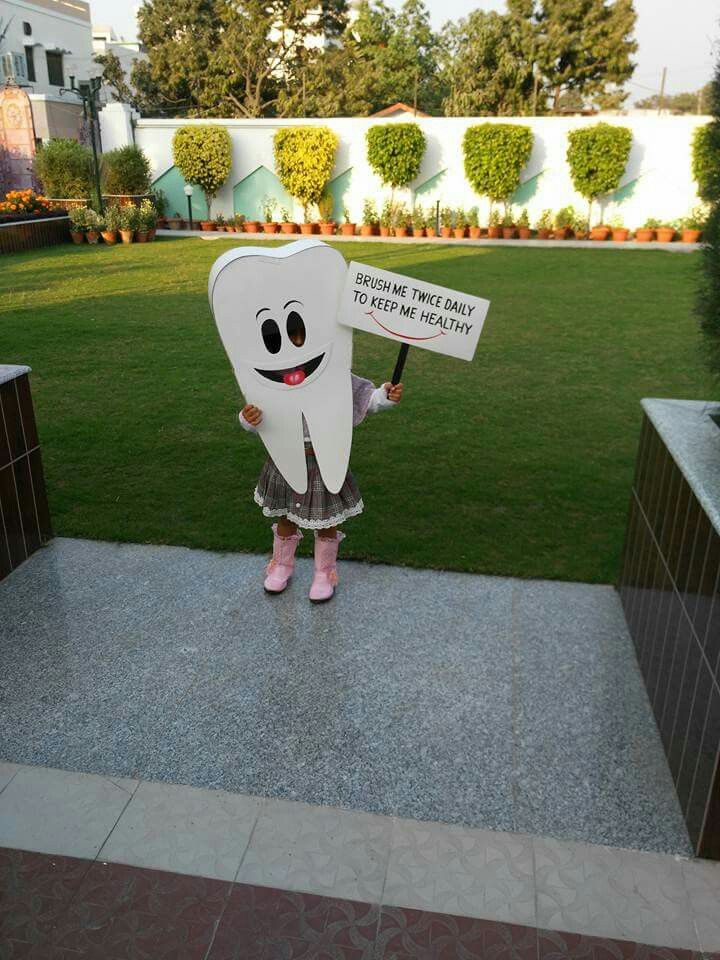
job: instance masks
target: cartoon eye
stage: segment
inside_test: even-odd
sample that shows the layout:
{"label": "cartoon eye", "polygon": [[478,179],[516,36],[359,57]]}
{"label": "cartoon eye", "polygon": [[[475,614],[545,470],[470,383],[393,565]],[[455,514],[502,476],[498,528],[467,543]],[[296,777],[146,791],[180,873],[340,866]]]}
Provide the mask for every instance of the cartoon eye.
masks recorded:
{"label": "cartoon eye", "polygon": [[300,347],[305,343],[306,335],[306,329],[302,318],[297,311],[293,310],[288,314],[287,321],[287,329],[288,337],[295,346]]}
{"label": "cartoon eye", "polygon": [[275,320],[267,318],[262,324],[261,332],[265,345],[268,351],[273,354],[277,354],[281,350],[282,340],[280,330]]}

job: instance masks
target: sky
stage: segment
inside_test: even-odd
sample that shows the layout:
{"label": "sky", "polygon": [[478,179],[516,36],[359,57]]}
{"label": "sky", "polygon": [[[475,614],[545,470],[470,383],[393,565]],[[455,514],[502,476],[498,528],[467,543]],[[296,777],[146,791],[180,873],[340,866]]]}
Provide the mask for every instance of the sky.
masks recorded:
{"label": "sky", "polygon": [[[663,68],[668,69],[666,90],[671,93],[696,90],[711,78],[714,50],[720,52],[720,3],[716,0],[634,0],[638,18],[636,34],[639,46],[636,58],[637,66],[630,88],[630,102],[658,92]],[[93,23],[113,26],[117,33],[131,40],[135,35],[135,13],[138,0],[90,0]],[[505,8],[504,0],[426,0],[435,26],[439,27],[448,18],[456,19],[477,8],[501,10]],[[390,0],[398,6],[401,0]]]}

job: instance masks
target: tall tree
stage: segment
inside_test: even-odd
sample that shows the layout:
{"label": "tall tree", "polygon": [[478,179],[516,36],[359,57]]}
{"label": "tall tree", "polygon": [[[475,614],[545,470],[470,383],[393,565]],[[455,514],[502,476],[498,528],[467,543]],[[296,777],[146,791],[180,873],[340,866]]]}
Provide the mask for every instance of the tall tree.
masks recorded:
{"label": "tall tree", "polygon": [[[663,96],[662,108],[674,114],[705,114],[709,112],[711,107],[711,93],[712,83],[710,82],[695,92],[684,92]],[[659,94],[655,94],[635,102],[635,107],[642,109],[658,110],[661,104]]]}
{"label": "tall tree", "polygon": [[530,23],[535,30],[537,61],[549,96],[552,112],[560,112],[563,93],[578,93],[583,99],[601,107],[619,106],[627,96],[620,88],[632,75],[635,65],[631,59],[637,48],[634,33],[636,15],[632,0],[508,0],[509,16],[520,23]]}
{"label": "tall tree", "polygon": [[533,71],[534,49],[534,37],[528,20],[492,12],[475,10],[466,18],[447,25],[444,31],[444,61],[443,80],[449,90],[442,104],[446,115],[475,116],[508,116],[544,112],[544,97],[535,80]]}

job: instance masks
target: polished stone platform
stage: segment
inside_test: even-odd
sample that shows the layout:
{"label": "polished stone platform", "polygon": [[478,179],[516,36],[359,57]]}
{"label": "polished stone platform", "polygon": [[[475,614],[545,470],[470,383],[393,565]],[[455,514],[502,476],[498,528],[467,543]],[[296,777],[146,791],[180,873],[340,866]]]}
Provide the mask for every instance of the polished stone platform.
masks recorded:
{"label": "polished stone platform", "polygon": [[672,853],[689,853],[688,837],[617,596],[611,587],[505,579],[343,562],[339,593],[331,604],[313,607],[306,599],[312,561],[302,558],[295,581],[283,597],[266,597],[261,588],[264,557],[57,539],[0,583],[0,760],[231,790],[406,817]]}

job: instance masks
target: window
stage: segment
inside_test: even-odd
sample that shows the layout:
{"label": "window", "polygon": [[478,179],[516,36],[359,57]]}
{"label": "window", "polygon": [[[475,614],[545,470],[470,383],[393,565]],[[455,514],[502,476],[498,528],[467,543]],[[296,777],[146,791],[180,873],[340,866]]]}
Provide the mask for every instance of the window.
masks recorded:
{"label": "window", "polygon": [[62,52],[54,51],[46,51],[46,55],[48,74],[48,80],[51,85],[60,86],[64,86],[63,63],[63,56]]}
{"label": "window", "polygon": [[29,82],[36,82],[36,77],[34,61],[34,48],[31,44],[30,46],[25,46],[25,55],[27,70],[27,77]]}
{"label": "window", "polygon": [[23,25],[23,32],[25,36],[32,36],[32,27],[30,23],[24,20]]}

